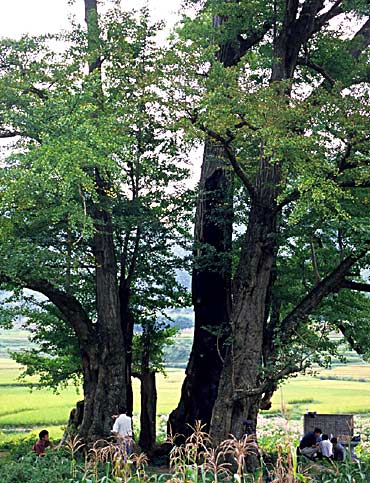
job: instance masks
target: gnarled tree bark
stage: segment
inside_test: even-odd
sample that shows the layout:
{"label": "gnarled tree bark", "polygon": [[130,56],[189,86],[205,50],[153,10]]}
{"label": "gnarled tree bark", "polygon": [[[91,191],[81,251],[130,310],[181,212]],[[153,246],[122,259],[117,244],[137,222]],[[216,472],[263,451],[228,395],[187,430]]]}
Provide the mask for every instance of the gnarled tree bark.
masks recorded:
{"label": "gnarled tree bark", "polygon": [[[260,366],[263,355],[263,339],[266,334],[267,304],[277,251],[280,210],[283,208],[277,204],[282,179],[280,162],[271,163],[268,157],[262,152],[257,174],[247,182],[241,178],[247,188],[251,193],[251,200],[249,218],[233,289],[233,305],[230,320],[232,342],[226,357],[220,381],[218,394],[212,415],[211,434],[217,443],[233,434],[239,438],[244,432],[243,424],[247,419],[256,427],[258,410],[264,393],[271,393],[274,389],[274,385],[260,383]],[[277,94],[288,100],[290,93],[289,81],[293,78],[300,49],[313,33],[317,25],[315,21],[317,13],[323,8],[323,1],[305,1],[299,14],[300,3],[294,0],[287,0],[284,19],[279,32],[274,39],[274,60],[271,77],[271,84],[275,86]],[[230,146],[230,140],[224,144]]]}
{"label": "gnarled tree bark", "polygon": [[[218,141],[209,137],[205,144],[197,205],[194,234],[194,266],[192,276],[192,295],[195,318],[194,340],[178,407],[170,414],[168,428],[173,434],[189,435],[196,420],[200,420],[206,425],[205,429],[209,431],[212,412],[217,393],[225,352],[224,341],[229,331],[229,323],[231,307],[231,256],[232,240],[234,176],[225,147]],[[247,51],[262,39],[272,25],[266,21],[260,29],[250,32],[248,36],[237,34],[235,39],[221,45],[216,59],[226,67],[235,66]],[[213,19],[213,26],[216,30],[228,19],[215,15]]]}
{"label": "gnarled tree bark", "polygon": [[199,192],[195,225],[194,244],[194,265],[192,277],[192,294],[195,316],[194,340],[178,407],[169,416],[169,430],[174,434],[188,435],[196,420],[201,420],[209,427],[213,406],[217,393],[218,383],[223,363],[223,342],[228,325],[231,302],[231,243],[233,211],[232,206],[232,173],[225,164],[225,156],[222,147],[208,139],[205,146]]}

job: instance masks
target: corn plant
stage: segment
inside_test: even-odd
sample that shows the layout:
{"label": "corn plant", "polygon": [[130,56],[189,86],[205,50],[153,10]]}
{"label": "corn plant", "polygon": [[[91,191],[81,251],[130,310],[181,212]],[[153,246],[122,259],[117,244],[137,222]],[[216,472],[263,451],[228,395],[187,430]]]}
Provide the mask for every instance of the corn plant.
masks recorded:
{"label": "corn plant", "polygon": [[230,468],[232,464],[224,461],[224,455],[222,451],[218,448],[206,448],[201,454],[203,461],[203,469],[206,478],[209,474],[213,479],[213,483],[218,483],[218,478],[219,476],[223,477],[229,475],[231,472]]}
{"label": "corn plant", "polygon": [[236,464],[237,468],[234,477],[237,482],[241,482],[246,471],[246,461],[247,457],[258,454],[258,449],[255,437],[254,436],[244,435],[241,439],[237,439],[234,435],[230,435],[229,439],[222,442],[219,447],[225,458],[231,457]]}
{"label": "corn plant", "polygon": [[70,472],[72,480],[74,481],[76,477],[77,471],[77,466],[76,459],[75,457],[79,450],[81,450],[84,446],[84,444],[81,439],[79,439],[77,435],[72,438],[73,437],[68,437],[65,444],[65,447],[70,455]]}

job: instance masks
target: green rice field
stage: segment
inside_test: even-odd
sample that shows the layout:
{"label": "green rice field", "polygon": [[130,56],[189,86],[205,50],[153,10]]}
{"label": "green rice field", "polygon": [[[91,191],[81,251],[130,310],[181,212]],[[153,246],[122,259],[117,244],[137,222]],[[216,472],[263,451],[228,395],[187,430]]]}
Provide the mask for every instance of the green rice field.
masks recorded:
{"label": "green rice field", "polygon": [[[355,365],[339,366],[329,370],[322,371],[317,377],[302,377],[294,378],[277,391],[274,396],[272,408],[267,414],[276,414],[284,407],[291,412],[294,419],[301,416],[307,409],[323,413],[339,413],[370,414],[370,365]],[[66,423],[70,411],[82,396],[77,392],[75,387],[70,387],[57,394],[45,389],[40,390],[35,389],[31,392],[27,385],[17,380],[20,370],[16,363],[9,359],[3,357],[0,361],[0,431],[14,431],[43,426],[60,426]],[[158,414],[167,414],[176,406],[179,399],[182,381],[184,377],[184,369],[168,369],[166,378],[159,373],[157,380],[158,392]],[[134,395],[135,399],[134,412],[139,413],[139,382],[134,379]],[[355,380],[344,380],[336,379],[341,377],[347,378],[351,377]],[[333,377],[334,379],[320,379],[320,377]]]}
{"label": "green rice field", "polygon": [[[81,393],[72,386],[56,394],[49,390],[30,389],[26,384],[17,380],[21,370],[16,363],[9,359],[1,358],[0,363],[0,428],[25,428],[47,425],[57,425],[65,423],[68,418],[69,412],[82,397]],[[158,414],[166,414],[174,408],[180,396],[181,385],[184,375],[184,370],[168,369],[166,378],[161,374],[157,375],[158,391]],[[134,389],[135,399],[134,412],[138,414],[140,409],[139,382],[134,379]]]}

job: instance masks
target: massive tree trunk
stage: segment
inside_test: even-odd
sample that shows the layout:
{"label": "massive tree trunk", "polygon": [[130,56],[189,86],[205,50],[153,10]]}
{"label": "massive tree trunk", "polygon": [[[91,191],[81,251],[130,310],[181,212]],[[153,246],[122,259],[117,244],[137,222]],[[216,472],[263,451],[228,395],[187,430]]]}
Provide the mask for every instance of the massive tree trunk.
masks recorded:
{"label": "massive tree trunk", "polygon": [[[194,424],[195,420],[201,420],[209,430],[213,407],[217,393],[224,355],[224,339],[228,334],[231,305],[231,273],[234,175],[223,146],[209,138],[205,144],[194,233],[194,265],[192,279],[192,294],[195,317],[194,340],[178,407],[169,415],[169,430],[174,433],[187,434],[192,431],[188,426]],[[271,26],[267,21],[261,28],[250,32],[248,36],[242,36],[236,31],[236,38],[221,44],[216,59],[226,67],[235,66],[240,60],[248,49],[260,40]],[[228,18],[216,14],[213,18],[213,27],[218,30]]]}
{"label": "massive tree trunk", "polygon": [[[233,212],[233,174],[228,162],[224,147],[211,139],[207,139],[204,151],[194,232],[194,265],[192,277],[192,295],[195,319],[194,340],[178,407],[170,414],[168,428],[171,432],[185,435],[189,434],[196,420],[200,420],[209,428],[214,403],[217,395],[218,385],[223,363],[224,341],[228,331],[231,306],[231,260]],[[221,44],[217,59],[226,67],[231,67],[239,61],[243,54],[240,41]],[[215,15],[213,19],[213,27],[218,28],[227,20],[223,17]]]}
{"label": "massive tree trunk", "polygon": [[223,363],[223,342],[229,319],[231,287],[231,242],[233,213],[232,208],[232,174],[225,164],[223,148],[208,140],[205,147],[202,168],[195,226],[194,254],[195,258],[192,279],[192,294],[195,316],[194,340],[178,407],[169,416],[169,430],[175,433],[187,435],[191,430],[189,425],[193,426],[196,420],[200,420],[209,426],[214,402],[217,394],[218,383]]}
{"label": "massive tree trunk", "polygon": [[[261,382],[260,368],[263,355],[263,340],[267,317],[269,294],[277,252],[277,240],[279,209],[277,203],[281,182],[281,162],[272,163],[261,147],[261,159],[255,178],[244,182],[251,195],[251,203],[248,224],[233,288],[233,305],[230,322],[232,334],[232,342],[226,357],[220,381],[218,394],[211,420],[211,434],[217,443],[231,434],[239,437],[244,433],[243,423],[248,419],[250,425],[256,427],[257,417],[261,400],[267,386]],[[285,11],[285,17],[279,32],[274,39],[274,60],[270,82],[276,87],[276,95],[288,102],[290,91],[290,81],[294,74],[300,49],[315,29],[315,14],[323,6],[321,1],[306,1],[298,17],[299,2],[287,0]]]}
{"label": "massive tree trunk", "polygon": [[[97,320],[96,325],[96,340],[89,346],[83,348],[82,358],[83,362],[84,390],[84,414],[79,433],[85,440],[92,441],[109,435],[112,424],[111,415],[117,413],[120,405],[126,405],[127,401],[126,383],[126,364],[124,346],[124,335],[122,330],[120,309],[116,259],[111,214],[109,210],[110,201],[108,196],[109,184],[95,167],[95,180],[97,189],[98,199],[93,209],[93,215],[95,232],[93,244],[95,263]],[[85,0],[85,14],[88,32],[89,66],[89,73],[101,75],[100,68],[102,63],[96,50],[99,43],[99,30],[96,0]],[[96,95],[98,114],[102,92],[101,86],[98,85]]]}
{"label": "massive tree trunk", "polygon": [[[260,196],[252,203],[244,245],[239,264],[235,282],[235,290],[230,324],[232,341],[231,345],[226,356],[216,403],[213,412],[211,426],[211,434],[216,442],[226,439],[230,433],[240,438],[244,432],[244,423],[248,420],[250,425],[256,428],[257,417],[261,393],[256,390],[259,380],[259,372],[262,355],[262,346],[264,326],[264,322],[266,315],[266,304],[276,249],[277,237],[277,218],[272,205],[274,196],[269,187],[262,191]],[[264,166],[261,170],[261,174],[271,173],[270,179],[279,177],[275,169]],[[268,182],[263,186],[269,186]]]}
{"label": "massive tree trunk", "polygon": [[[119,405],[126,405],[127,401],[126,388],[126,366],[123,335],[121,324],[117,277],[117,264],[114,245],[112,224],[110,214],[102,206],[98,206],[95,215],[94,251],[96,267],[96,279],[97,339],[96,344],[91,347],[87,359],[85,357],[83,366],[84,376],[84,392],[85,406],[83,422],[80,431],[81,435],[90,440],[109,435],[112,423],[111,415],[116,413]],[[103,190],[101,178],[97,175],[99,190]]]}
{"label": "massive tree trunk", "polygon": [[80,350],[83,379],[83,389],[84,399],[82,424],[76,428],[79,434],[87,443],[100,438],[105,438],[109,436],[112,425],[111,415],[116,413],[119,405],[126,403],[126,377],[124,352],[122,351],[123,339],[120,323],[115,257],[112,242],[112,228],[109,215],[101,210],[101,224],[96,226],[95,243],[96,271],[96,292],[97,320],[95,325],[90,319],[82,304],[71,294],[53,286],[50,282],[43,280],[28,279],[24,281],[24,287],[42,293],[58,308],[64,320],[71,324],[77,337]]}

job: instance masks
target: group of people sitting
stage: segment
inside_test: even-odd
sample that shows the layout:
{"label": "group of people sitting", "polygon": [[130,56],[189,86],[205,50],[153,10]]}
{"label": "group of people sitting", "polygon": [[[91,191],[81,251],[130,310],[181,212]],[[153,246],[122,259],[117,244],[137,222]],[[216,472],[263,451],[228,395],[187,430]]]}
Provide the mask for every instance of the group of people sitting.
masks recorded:
{"label": "group of people sitting", "polygon": [[330,440],[328,434],[323,434],[320,428],[315,428],[314,431],[306,433],[299,443],[299,453],[311,459],[332,459],[339,462],[345,460],[345,449],[338,441],[337,437],[332,437]]}

